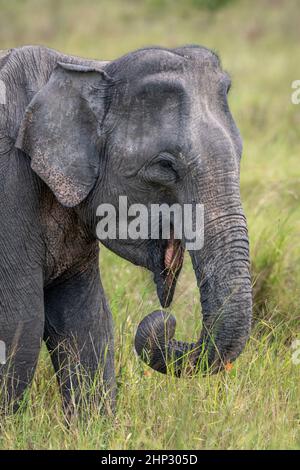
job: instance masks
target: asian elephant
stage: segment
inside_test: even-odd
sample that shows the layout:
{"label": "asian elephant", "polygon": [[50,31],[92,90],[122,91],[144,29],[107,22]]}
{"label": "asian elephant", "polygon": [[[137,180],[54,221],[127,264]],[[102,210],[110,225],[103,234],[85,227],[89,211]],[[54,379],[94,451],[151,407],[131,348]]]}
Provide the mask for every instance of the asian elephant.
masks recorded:
{"label": "asian elephant", "polygon": [[[98,262],[97,207],[102,203],[109,203],[117,207],[119,196],[126,195],[130,204],[204,204],[204,246],[190,254],[201,297],[203,324],[201,337],[194,345],[174,340],[174,319],[161,311],[152,312],[139,326],[135,340],[136,351],[156,370],[167,373],[168,360],[176,358],[175,374],[180,376],[183,365],[182,356],[189,351],[188,373],[197,371],[204,355],[208,370],[218,370],[241,353],[250,332],[252,304],[247,227],[240,199],[239,172],[242,147],[241,137],[226,102],[231,80],[222,69],[217,55],[205,47],[191,46],[169,49],[154,47],[138,50],[110,62],[91,60],[65,55],[45,47],[25,46],[0,54],[0,219],[0,340],[6,349],[6,357],[0,366],[0,379],[3,401],[17,404],[33,377],[42,341],[47,343],[62,394],[64,407],[67,411],[80,402],[79,369],[90,384],[98,370],[102,370],[103,384],[98,397],[105,395],[113,406],[115,399],[114,347],[112,318],[101,282]],[[122,257],[153,272],[160,304],[165,308],[170,304],[182,263],[186,239],[177,240],[171,234],[169,239],[105,239],[103,244]]]}

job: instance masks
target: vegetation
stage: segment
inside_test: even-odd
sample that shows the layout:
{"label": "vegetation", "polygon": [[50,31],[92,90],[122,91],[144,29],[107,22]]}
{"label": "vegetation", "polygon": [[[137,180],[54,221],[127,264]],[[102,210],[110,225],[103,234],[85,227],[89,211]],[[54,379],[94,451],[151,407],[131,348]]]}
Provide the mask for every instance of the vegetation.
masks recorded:
{"label": "vegetation", "polygon": [[[230,370],[216,376],[179,380],[150,371],[133,353],[133,338],[138,323],[143,316],[159,306],[151,276],[102,248],[101,258],[103,280],[115,320],[116,342],[116,361],[119,389],[117,414],[113,420],[94,415],[84,422],[76,419],[68,430],[65,425],[55,379],[47,354],[43,350],[27,407],[17,414],[0,420],[0,448],[11,449],[59,448],[116,449],[243,449],[300,448],[300,365],[292,364],[292,340],[300,339],[299,323],[300,313],[299,293],[300,287],[300,107],[291,103],[291,82],[299,78],[299,6],[297,0],[176,1],[160,0],[72,1],[44,0],[10,1],[0,0],[0,49],[34,43],[47,45],[65,52],[93,58],[110,59],[142,46],[156,44],[169,47],[189,43],[201,44],[217,50],[234,81],[229,102],[244,139],[244,150],[241,172],[242,195],[250,232],[254,297],[254,324],[252,334],[245,351]],[[198,293],[189,259],[185,263],[172,308],[177,319],[179,340],[198,335]]]}

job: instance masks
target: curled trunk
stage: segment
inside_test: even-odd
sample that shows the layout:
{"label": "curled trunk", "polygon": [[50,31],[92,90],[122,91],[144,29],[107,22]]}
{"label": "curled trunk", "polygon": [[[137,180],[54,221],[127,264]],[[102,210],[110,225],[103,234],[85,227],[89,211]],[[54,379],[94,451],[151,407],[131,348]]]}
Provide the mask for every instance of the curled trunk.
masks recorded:
{"label": "curled trunk", "polygon": [[180,342],[174,339],[176,322],[173,316],[159,310],[153,312],[142,320],[138,328],[135,339],[136,351],[149,366],[162,373],[167,373],[169,367],[177,377],[184,371],[189,374],[193,374],[199,370],[216,372],[227,363],[234,361],[243,349],[250,333],[252,306],[251,281],[249,271],[249,247],[246,223],[240,206],[237,211],[228,215],[222,215],[206,221],[205,242],[203,249],[190,252],[200,294],[202,307],[203,325],[201,336],[196,343]]}

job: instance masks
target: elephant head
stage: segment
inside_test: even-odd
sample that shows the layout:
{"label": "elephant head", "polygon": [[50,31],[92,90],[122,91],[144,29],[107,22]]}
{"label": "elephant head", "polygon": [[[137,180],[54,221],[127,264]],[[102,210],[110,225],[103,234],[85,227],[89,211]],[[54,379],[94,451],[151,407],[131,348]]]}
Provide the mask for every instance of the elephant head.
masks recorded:
{"label": "elephant head", "polygon": [[[32,168],[50,188],[62,205],[74,208],[85,225],[95,237],[97,207],[102,203],[109,203],[118,208],[119,196],[126,195],[130,204],[176,204],[180,206],[202,204],[204,208],[203,246],[189,250],[200,294],[203,322],[201,337],[196,343],[184,343],[174,340],[175,319],[160,311],[153,312],[140,323],[135,340],[136,351],[155,369],[165,373],[169,362],[175,360],[175,372],[179,377],[184,366],[183,358],[188,354],[188,371],[193,373],[203,364],[216,371],[229,361],[233,361],[241,352],[249,335],[252,309],[247,226],[240,199],[239,172],[242,145],[240,135],[229,110],[227,99],[230,83],[228,75],[222,71],[218,57],[207,48],[195,46],[187,46],[173,50],[150,48],[137,51],[109,63],[89,66],[78,63],[58,63],[47,82],[35,96],[27,108],[19,133],[17,145],[30,156]],[[107,247],[128,260],[153,272],[159,298],[163,307],[170,305],[183,260],[183,255],[188,245],[184,236],[180,239],[174,237],[174,225],[167,240],[160,237],[143,239],[118,238],[101,240]]]}

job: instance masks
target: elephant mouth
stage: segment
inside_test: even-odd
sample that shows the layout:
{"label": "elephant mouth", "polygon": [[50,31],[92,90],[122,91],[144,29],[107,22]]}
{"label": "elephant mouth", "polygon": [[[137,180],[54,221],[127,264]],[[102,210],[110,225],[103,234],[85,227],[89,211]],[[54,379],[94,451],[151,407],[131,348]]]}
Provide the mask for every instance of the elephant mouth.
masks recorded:
{"label": "elephant mouth", "polygon": [[158,267],[156,267],[154,274],[154,278],[157,288],[157,293],[162,307],[168,307],[172,301],[177,281],[183,264],[184,256],[184,248],[180,239],[174,239],[174,233],[172,229],[170,239],[161,241],[160,252],[160,262]]}

